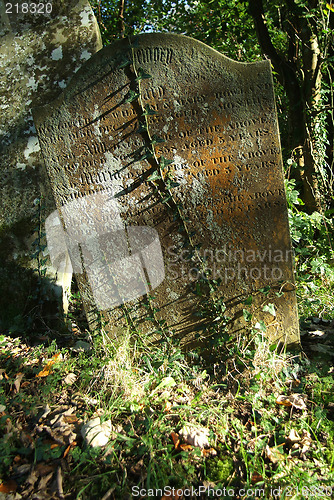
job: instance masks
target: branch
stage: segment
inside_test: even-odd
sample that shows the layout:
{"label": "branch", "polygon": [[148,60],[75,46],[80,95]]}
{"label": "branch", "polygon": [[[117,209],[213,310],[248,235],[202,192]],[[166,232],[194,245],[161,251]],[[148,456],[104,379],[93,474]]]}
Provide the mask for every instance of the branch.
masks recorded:
{"label": "branch", "polygon": [[262,51],[265,56],[273,62],[274,66],[279,66],[282,64],[282,60],[272,43],[265,20],[263,7],[262,0],[249,0],[249,6],[251,15],[253,18],[258,40]]}
{"label": "branch", "polygon": [[262,0],[249,0],[249,6],[251,15],[253,19],[258,40],[262,51],[265,57],[269,58],[272,62],[275,69],[278,74],[280,82],[291,96],[292,93],[297,98],[300,88],[294,67],[294,64],[287,61],[281,56],[278,53],[272,42],[265,20],[263,5]]}
{"label": "branch", "polygon": [[120,0],[119,6],[118,19],[118,27],[121,39],[125,37],[125,32],[124,13],[124,8],[125,0]]}

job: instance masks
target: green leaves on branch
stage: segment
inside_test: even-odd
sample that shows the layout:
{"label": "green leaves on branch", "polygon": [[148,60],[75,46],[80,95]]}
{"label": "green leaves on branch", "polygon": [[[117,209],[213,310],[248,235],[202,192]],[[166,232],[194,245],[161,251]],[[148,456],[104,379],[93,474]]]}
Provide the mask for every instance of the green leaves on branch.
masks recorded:
{"label": "green leaves on branch", "polygon": [[132,90],[130,90],[125,98],[124,102],[127,103],[133,102],[133,101],[137,100],[140,96],[140,94]]}
{"label": "green leaves on branch", "polygon": [[168,190],[179,186],[180,184],[180,183],[170,180],[172,179],[167,179],[167,182],[166,180],[165,185]]}
{"label": "green leaves on branch", "polygon": [[147,125],[145,121],[140,121],[139,124],[137,131],[139,133],[147,132]]}
{"label": "green leaves on branch", "polygon": [[258,321],[255,325],[254,328],[259,330],[263,332],[266,332],[267,330],[267,328],[263,320]]}
{"label": "green leaves on branch", "polygon": [[139,68],[137,72],[138,77],[137,75],[136,81],[140,81],[144,79],[148,79],[152,78],[152,76],[144,71],[142,68]]}
{"label": "green leaves on branch", "polygon": [[270,303],[268,304],[263,307],[263,311],[266,312],[270,313],[272,316],[276,317],[276,312],[275,307],[273,303]]}
{"label": "green leaves on branch", "polygon": [[150,107],[149,104],[146,104],[145,107],[145,109],[142,115],[143,116],[152,116],[157,114],[157,112]]}
{"label": "green leaves on branch", "polygon": [[265,295],[266,297],[269,294],[271,287],[268,285],[264,287],[259,289],[259,291]]}
{"label": "green leaves on branch", "polygon": [[243,309],[243,316],[246,322],[250,322],[253,316],[253,314],[249,311],[245,309]]}
{"label": "green leaves on branch", "polygon": [[145,147],[136,152],[136,153],[134,156],[135,161],[142,161],[153,157],[154,156],[154,152],[149,148],[147,147]]}
{"label": "green leaves on branch", "polygon": [[160,201],[165,204],[169,202],[172,198],[170,194],[169,194]]}
{"label": "green leaves on branch", "polygon": [[155,134],[154,134],[151,139],[151,144],[153,145],[161,143],[164,143],[165,141],[164,139],[159,137]]}
{"label": "green leaves on branch", "polygon": [[166,159],[164,156],[161,156],[159,160],[159,163],[161,170],[165,169],[167,166],[173,163],[173,161],[171,160]]}
{"label": "green leaves on branch", "polygon": [[254,297],[250,296],[242,303],[245,305],[251,305],[253,301],[253,298]]}
{"label": "green leaves on branch", "polygon": [[119,67],[120,69],[125,67],[131,64],[131,61],[127,58],[129,57],[123,56],[120,60],[118,65],[118,69]]}
{"label": "green leaves on branch", "polygon": [[158,171],[154,171],[153,174],[152,174],[146,179],[149,181],[161,180],[162,178],[160,174],[159,175]]}

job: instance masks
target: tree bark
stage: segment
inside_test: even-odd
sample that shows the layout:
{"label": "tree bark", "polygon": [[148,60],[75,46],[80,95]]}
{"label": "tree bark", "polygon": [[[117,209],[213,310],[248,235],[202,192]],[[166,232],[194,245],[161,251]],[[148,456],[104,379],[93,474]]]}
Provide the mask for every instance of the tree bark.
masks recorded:
{"label": "tree bark", "polygon": [[[288,54],[291,59],[287,60],[279,54],[273,44],[266,24],[262,0],[249,0],[249,7],[261,49],[265,57],[270,59],[281,83],[287,94],[289,105],[288,115],[292,130],[291,145],[294,157],[298,167],[298,179],[302,185],[301,196],[305,204],[305,209],[309,212],[321,209],[316,164],[313,154],[311,112],[315,97],[319,95],[320,81],[319,51],[316,37],[313,37],[309,27],[306,31],[296,11],[290,11],[291,21],[299,41],[303,44],[304,57],[303,62],[304,79],[301,81],[298,74],[296,47],[296,37],[290,38]],[[291,0],[287,0],[288,9],[291,4]]]}
{"label": "tree bark", "polygon": [[118,28],[121,39],[125,37],[125,29],[124,16],[125,0],[120,0],[119,4],[118,21]]}
{"label": "tree bark", "polygon": [[327,57],[333,62],[330,62],[324,75],[324,80],[330,90],[328,97],[325,103],[329,111],[326,120],[326,127],[328,140],[328,144],[326,146],[326,152],[327,174],[329,181],[329,189],[332,196],[331,201],[332,208],[334,208],[334,199],[333,195],[334,189],[334,153],[333,148],[334,132],[334,14],[330,13],[329,26],[332,31],[331,39],[329,44]]}

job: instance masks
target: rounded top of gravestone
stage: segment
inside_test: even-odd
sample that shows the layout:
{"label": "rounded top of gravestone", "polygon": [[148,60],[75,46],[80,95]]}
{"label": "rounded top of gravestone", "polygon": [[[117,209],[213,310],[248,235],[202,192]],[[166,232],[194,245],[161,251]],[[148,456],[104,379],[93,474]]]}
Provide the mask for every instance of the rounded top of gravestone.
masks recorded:
{"label": "rounded top of gravestone", "polygon": [[223,76],[226,82],[230,81],[232,85],[239,78],[250,81],[259,73],[270,74],[270,60],[248,63],[235,61],[224,55],[200,41],[184,35],[168,33],[148,33],[118,40],[98,51],[86,62],[81,67],[72,78],[63,93],[59,96],[59,100],[50,103],[50,109],[47,105],[37,111],[40,117],[49,115],[56,107],[93,87],[110,73],[118,70],[123,73],[127,71],[126,58],[131,59],[131,49],[136,53],[138,67],[151,69],[153,64],[165,66],[165,77],[169,84],[173,84],[172,79],[183,78],[175,84],[179,87],[180,82],[186,92],[190,83],[192,88],[198,86],[198,90],[202,92],[203,82]]}

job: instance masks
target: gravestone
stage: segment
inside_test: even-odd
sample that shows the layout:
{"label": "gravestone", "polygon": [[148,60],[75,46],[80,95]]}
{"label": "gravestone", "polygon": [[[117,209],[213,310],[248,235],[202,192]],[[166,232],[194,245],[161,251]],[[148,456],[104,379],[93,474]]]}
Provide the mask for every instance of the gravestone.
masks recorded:
{"label": "gravestone", "polygon": [[[152,336],[174,335],[186,344],[210,334],[210,325],[225,326],[230,333],[241,331],[250,324],[261,330],[273,341],[299,342],[299,334],[291,250],[279,138],[270,61],[247,64],[234,62],[204,44],[183,36],[167,34],[148,34],[139,36],[131,42],[124,40],[102,50],[81,68],[59,99],[35,112],[34,119],[60,218],[53,213],[53,234],[49,231],[49,244],[55,259],[60,258],[63,248],[68,247],[91,327],[100,316],[108,328],[132,325]],[[216,306],[224,300],[226,307],[224,318],[217,315]]]}
{"label": "gravestone", "polygon": [[[1,206],[0,213],[0,328],[16,330],[21,328],[26,332],[30,311],[36,311],[36,303],[50,299],[53,287],[40,289],[42,296],[34,297],[42,279],[46,286],[49,278],[57,276],[57,284],[70,288],[70,273],[65,272],[68,267],[65,258],[56,269],[52,267],[43,247],[44,220],[55,208],[53,197],[42,175],[44,170],[39,144],[30,109],[51,101],[61,94],[72,76],[90,56],[103,46],[95,17],[87,0],[53,0],[49,2],[5,2],[0,0],[0,64],[1,68],[0,91],[0,145]],[[47,309],[51,316],[57,310],[57,306],[55,302]]]}

